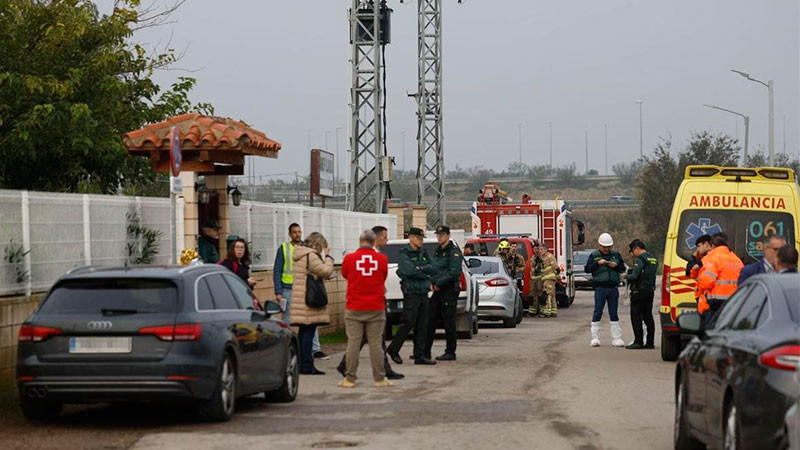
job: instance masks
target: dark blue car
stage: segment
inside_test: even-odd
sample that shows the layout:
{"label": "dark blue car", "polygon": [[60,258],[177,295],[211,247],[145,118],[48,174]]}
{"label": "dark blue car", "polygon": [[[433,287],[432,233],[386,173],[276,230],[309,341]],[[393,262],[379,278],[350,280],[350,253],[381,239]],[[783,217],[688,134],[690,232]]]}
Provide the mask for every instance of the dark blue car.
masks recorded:
{"label": "dark blue car", "polygon": [[677,319],[681,332],[696,336],[681,353],[676,368],[675,449],[700,449],[708,447],[731,449],[784,449],[787,441],[786,415],[788,410],[800,399],[800,382],[797,377],[800,366],[800,275],[794,274],[753,276],[743,283],[706,328],[697,313],[684,313]]}
{"label": "dark blue car", "polygon": [[185,267],[90,268],[75,270],[62,277],[20,329],[16,372],[23,414],[29,419],[57,418],[64,403],[85,403],[135,400],[188,401],[195,405],[199,415],[207,420],[224,421],[230,419],[238,397],[262,393],[271,401],[290,402],[296,398],[298,387],[298,344],[296,334],[279,318],[280,306],[268,301],[264,311],[255,310],[252,291],[236,275],[218,265],[198,265]]}

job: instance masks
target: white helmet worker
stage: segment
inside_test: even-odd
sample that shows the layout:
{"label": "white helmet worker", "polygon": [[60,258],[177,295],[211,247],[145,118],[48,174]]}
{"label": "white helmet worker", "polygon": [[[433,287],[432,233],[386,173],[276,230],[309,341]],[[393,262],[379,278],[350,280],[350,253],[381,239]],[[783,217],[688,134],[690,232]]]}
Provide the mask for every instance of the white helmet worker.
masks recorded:
{"label": "white helmet worker", "polygon": [[598,241],[599,245],[607,247],[609,247],[613,245],[613,240],[610,234],[607,233],[603,233],[599,236]]}

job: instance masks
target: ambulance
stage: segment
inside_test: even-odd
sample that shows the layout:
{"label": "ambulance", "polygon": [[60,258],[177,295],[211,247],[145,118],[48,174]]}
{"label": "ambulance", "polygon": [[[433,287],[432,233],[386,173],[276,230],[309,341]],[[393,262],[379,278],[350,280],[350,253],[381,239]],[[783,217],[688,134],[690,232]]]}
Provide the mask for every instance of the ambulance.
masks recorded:
{"label": "ambulance", "polygon": [[779,168],[745,168],[710,166],[688,166],[674,202],[666,240],[661,295],[660,320],[662,329],[661,356],[664,361],[676,361],[687,337],[681,336],[676,323],[677,316],[684,312],[696,311],[695,280],[686,275],[686,266],[695,249],[695,240],[702,235],[724,232],[728,235],[730,247],[746,265],[764,256],[763,247],[767,238],[774,234],[784,236],[789,244],[797,245],[798,239],[797,228],[800,199],[795,173],[791,169]]}

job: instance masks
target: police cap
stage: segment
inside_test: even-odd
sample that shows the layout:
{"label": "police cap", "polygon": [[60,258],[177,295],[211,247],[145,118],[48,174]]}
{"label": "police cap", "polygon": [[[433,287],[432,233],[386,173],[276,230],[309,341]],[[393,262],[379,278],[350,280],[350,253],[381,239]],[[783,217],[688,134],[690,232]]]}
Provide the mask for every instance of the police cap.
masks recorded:
{"label": "police cap", "polygon": [[414,235],[415,236],[424,237],[424,231],[419,228],[413,227],[409,229],[408,234],[410,236]]}
{"label": "police cap", "polygon": [[436,227],[435,234],[450,234],[450,228],[447,226],[441,225]]}

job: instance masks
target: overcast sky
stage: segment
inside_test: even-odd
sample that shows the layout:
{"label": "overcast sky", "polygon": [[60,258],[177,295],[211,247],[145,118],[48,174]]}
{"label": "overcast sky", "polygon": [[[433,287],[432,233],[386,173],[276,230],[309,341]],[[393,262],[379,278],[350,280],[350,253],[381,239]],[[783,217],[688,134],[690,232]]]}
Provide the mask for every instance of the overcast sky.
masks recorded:
{"label": "overcast sky", "polygon": [[[751,115],[750,147],[768,149],[768,90],[729,71],[738,69],[775,82],[776,152],[784,150],[784,120],[787,151],[797,154],[799,141],[800,65],[800,9],[797,0],[469,0],[459,6],[455,0],[444,0],[443,26],[445,161],[447,167],[480,165],[502,170],[519,157],[518,124],[522,124],[523,162],[544,165],[548,160],[547,122],[553,121],[554,166],[576,162],[579,171],[584,171],[584,129],[589,132],[590,167],[604,173],[603,124],[608,123],[608,167],[639,156],[639,110],[635,100],[643,100],[645,153],[651,151],[660,137],[672,136],[673,144],[682,147],[693,129],[737,135],[737,117],[702,106],[706,102]],[[278,160],[260,159],[256,166],[258,175],[308,171],[307,138],[310,129],[312,147],[323,148],[336,149],[336,127],[342,155],[347,145],[349,85],[347,0],[190,0],[173,15],[177,23],[139,32],[134,40],[152,45],[172,38],[172,47],[188,50],[178,66],[193,70],[198,82],[192,100],[213,102],[217,114],[244,120],[284,145]],[[416,147],[416,105],[405,93],[416,90],[416,2],[389,1],[393,9],[392,42],[387,49],[388,148],[400,167],[411,169]],[[167,84],[185,73],[171,70],[157,74],[158,82]],[[738,119],[738,135],[743,141],[745,125]],[[405,131],[405,159],[401,135]]]}

